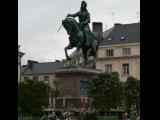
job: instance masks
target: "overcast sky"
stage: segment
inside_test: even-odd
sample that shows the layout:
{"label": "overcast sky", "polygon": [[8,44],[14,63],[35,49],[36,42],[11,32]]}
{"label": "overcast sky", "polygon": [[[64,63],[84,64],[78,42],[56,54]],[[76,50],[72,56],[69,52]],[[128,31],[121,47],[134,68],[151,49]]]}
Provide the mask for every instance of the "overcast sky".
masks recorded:
{"label": "overcast sky", "polygon": [[[22,58],[22,65],[26,64],[28,60],[33,60],[41,62],[52,62],[56,60],[61,60],[65,58],[64,47],[68,45],[69,41],[68,40],[68,36],[66,32],[63,27],[57,32],[60,26],[62,21],[68,13],[74,13],[80,10],[80,6],[81,0],[18,0],[18,44],[21,45],[20,51],[26,53]],[[120,23],[124,24],[133,23],[139,22],[140,4],[140,0],[84,0],[88,3],[87,8],[90,13],[91,18],[91,22],[97,22],[103,22],[103,31],[112,27],[114,23]],[[67,52],[71,53],[74,49]],[[90,28],[92,28],[91,23],[90,24]],[[114,16],[111,14],[114,13]]]}

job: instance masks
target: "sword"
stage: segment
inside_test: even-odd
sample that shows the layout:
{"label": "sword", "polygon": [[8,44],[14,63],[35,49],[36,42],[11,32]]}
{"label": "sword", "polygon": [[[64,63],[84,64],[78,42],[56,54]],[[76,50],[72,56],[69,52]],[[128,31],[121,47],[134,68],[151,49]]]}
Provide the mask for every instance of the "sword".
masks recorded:
{"label": "sword", "polygon": [[62,25],[61,25],[57,32],[59,32],[60,28],[61,30]]}
{"label": "sword", "polygon": [[[62,25],[61,25],[57,32],[59,32],[60,28],[61,30]],[[68,16],[65,16],[65,20],[67,17]]]}

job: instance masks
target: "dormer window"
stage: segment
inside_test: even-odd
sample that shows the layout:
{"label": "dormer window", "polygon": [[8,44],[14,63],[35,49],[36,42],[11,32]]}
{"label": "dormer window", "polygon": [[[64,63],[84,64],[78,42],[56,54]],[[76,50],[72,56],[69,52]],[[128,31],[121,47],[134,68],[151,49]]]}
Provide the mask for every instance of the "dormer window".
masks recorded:
{"label": "dormer window", "polygon": [[119,39],[122,41],[126,39],[126,38],[127,37],[123,36]]}
{"label": "dormer window", "polygon": [[29,68],[25,71],[29,71],[27,72],[31,71]]}
{"label": "dormer window", "polygon": [[109,36],[108,41],[110,41],[114,38],[110,37]]}

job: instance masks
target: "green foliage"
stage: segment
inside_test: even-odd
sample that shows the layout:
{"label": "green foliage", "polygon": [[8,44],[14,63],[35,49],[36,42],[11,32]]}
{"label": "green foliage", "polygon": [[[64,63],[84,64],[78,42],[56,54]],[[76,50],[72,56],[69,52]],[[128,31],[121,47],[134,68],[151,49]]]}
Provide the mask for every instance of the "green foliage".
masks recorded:
{"label": "green foliage", "polygon": [[98,120],[118,120],[117,116],[100,116],[99,115]]}
{"label": "green foliage", "polygon": [[40,120],[40,118],[36,117],[21,117],[20,120]]}
{"label": "green foliage", "polygon": [[49,93],[49,89],[48,84],[47,86],[44,82],[35,80],[27,79],[28,80],[24,80],[24,81],[19,83],[18,86],[18,105],[20,112],[24,115],[38,115],[41,111],[42,104],[43,105],[48,105]]}
{"label": "green foliage", "polygon": [[88,95],[92,100],[91,105],[95,107],[97,110],[102,111],[110,111],[111,108],[116,108],[119,106],[125,106],[127,111],[129,112],[129,110],[133,104],[134,105],[136,106],[137,113],[140,107],[140,80],[137,80],[136,78],[129,76],[126,82],[121,82],[119,79],[119,74],[115,72],[111,72],[113,73],[106,73],[100,74],[97,78],[93,80],[88,82]]}
{"label": "green foliage", "polygon": [[132,77],[128,77],[128,78],[125,84],[125,89],[124,87],[125,90],[125,94],[124,92],[126,99],[126,103],[127,109],[131,108],[132,105],[136,105],[138,111],[140,104],[140,80],[135,79],[137,78]]}
{"label": "green foliage", "polygon": [[92,97],[92,106],[93,106],[97,109],[101,111],[110,111],[111,108],[116,108],[116,107],[121,105],[122,100],[123,96],[122,95],[123,89],[121,84],[122,84],[119,79],[119,74],[117,72],[114,72],[110,73],[106,73],[100,74],[97,78],[93,80],[88,82],[88,87],[87,92],[88,90],[88,95],[91,99]]}

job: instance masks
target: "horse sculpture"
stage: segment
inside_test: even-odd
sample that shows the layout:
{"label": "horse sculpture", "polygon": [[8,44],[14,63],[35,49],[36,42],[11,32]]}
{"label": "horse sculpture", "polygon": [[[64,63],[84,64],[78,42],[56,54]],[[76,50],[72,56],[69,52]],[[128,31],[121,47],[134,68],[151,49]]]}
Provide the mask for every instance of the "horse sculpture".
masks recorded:
{"label": "horse sculpture", "polygon": [[90,49],[90,56],[93,56],[93,64],[91,68],[97,69],[96,68],[96,63],[97,51],[99,46],[100,38],[98,34],[99,33],[93,32],[91,32],[92,39],[91,40],[89,46],[86,46],[85,43],[85,37],[83,31],[80,30],[80,26],[79,25],[75,19],[71,17],[66,17],[63,21],[62,19],[62,24],[65,29],[66,29],[67,33],[69,36],[69,45],[68,45],[64,48],[65,52],[65,55],[68,60],[72,59],[68,56],[67,50],[74,48],[72,47],[76,47],[76,49],[75,54],[73,59],[74,59],[75,62],[79,56],[79,52],[81,48],[82,49],[83,57],[83,64],[81,65],[85,66],[86,65],[88,60],[88,56],[87,54]]}

